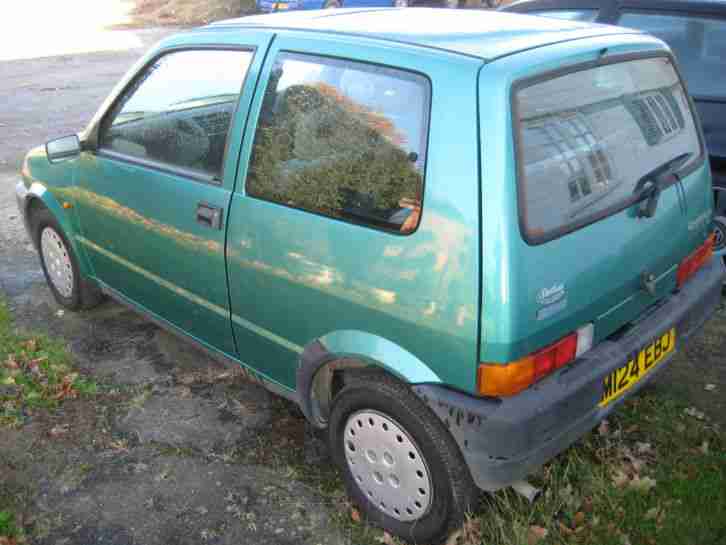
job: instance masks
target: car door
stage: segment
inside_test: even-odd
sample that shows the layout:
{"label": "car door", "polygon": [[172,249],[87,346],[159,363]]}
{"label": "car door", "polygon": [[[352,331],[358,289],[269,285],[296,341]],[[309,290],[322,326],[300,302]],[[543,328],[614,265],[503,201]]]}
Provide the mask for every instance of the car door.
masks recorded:
{"label": "car door", "polygon": [[230,325],[225,259],[225,236],[230,196],[233,188],[239,147],[261,57],[271,38],[265,34],[250,34],[244,46],[188,47],[161,52],[142,68],[112,104],[100,123],[97,150],[82,153],[77,205],[83,234],[80,241],[87,250],[96,278],[124,298],[168,322],[205,344],[229,354],[237,354]]}

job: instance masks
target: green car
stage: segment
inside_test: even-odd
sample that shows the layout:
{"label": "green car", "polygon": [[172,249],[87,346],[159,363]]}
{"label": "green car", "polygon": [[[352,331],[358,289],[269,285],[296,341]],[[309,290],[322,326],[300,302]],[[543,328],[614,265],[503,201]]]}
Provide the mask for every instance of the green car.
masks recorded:
{"label": "green car", "polygon": [[702,132],[672,54],[660,40],[631,30],[501,13],[421,9],[279,13],[221,22],[165,39],[131,69],[81,134],[55,140],[27,154],[16,196],[54,297],[68,309],[90,308],[108,294],[226,362],[242,366],[271,390],[296,402],[314,427],[327,430],[331,451],[354,501],[371,521],[413,542],[439,542],[460,524],[479,491],[522,486],[527,475],[575,441],[653,378],[711,315],[720,300],[723,265],[712,258],[712,191]]}

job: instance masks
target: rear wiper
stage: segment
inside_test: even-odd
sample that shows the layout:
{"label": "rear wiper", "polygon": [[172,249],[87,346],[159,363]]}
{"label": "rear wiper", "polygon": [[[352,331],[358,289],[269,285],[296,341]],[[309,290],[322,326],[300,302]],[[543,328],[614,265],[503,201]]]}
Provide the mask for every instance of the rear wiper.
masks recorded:
{"label": "rear wiper", "polygon": [[688,152],[679,155],[657,167],[640,178],[635,187],[634,192],[636,195],[634,203],[638,203],[647,199],[646,203],[639,208],[637,217],[645,217],[649,218],[654,216],[657,206],[660,194],[665,184],[671,175],[676,181],[679,179],[676,173],[677,167],[682,164],[692,156],[692,153]]}

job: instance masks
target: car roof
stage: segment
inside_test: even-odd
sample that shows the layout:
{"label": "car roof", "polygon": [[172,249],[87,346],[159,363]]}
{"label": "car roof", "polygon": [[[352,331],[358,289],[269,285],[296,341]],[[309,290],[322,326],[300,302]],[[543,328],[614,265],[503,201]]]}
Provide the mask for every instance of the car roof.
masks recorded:
{"label": "car roof", "polygon": [[490,60],[522,50],[565,41],[590,37],[639,32],[610,26],[525,16],[491,11],[418,8],[372,8],[368,9],[351,9],[298,11],[246,17],[216,22],[204,28],[211,30],[226,28],[263,28],[273,30],[295,30],[352,35],[380,39],[448,51]]}
{"label": "car roof", "polygon": [[521,0],[500,8],[504,11],[511,10],[540,9],[596,8],[603,8],[614,9],[625,8],[649,10],[660,10],[701,13],[708,13],[726,16],[726,0]]}

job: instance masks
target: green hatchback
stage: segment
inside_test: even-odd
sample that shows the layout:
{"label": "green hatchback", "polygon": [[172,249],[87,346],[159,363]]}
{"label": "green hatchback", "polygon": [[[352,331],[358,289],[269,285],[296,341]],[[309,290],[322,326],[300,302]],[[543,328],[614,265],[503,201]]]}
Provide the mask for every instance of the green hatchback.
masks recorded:
{"label": "green hatchback", "polygon": [[129,71],[82,133],[49,142],[26,157],[16,196],[54,297],[68,309],[90,308],[108,294],[230,364],[240,365],[271,390],[296,402],[314,427],[328,430],[330,448],[353,500],[372,522],[415,542],[441,542],[461,521],[478,492],[512,485],[523,491],[526,475],[578,439],[657,374],[712,313],[720,300],[723,265],[712,257],[711,177],[698,121],[671,53],[660,40],[632,30],[499,13],[417,9],[288,13],[226,21],[164,39]]}

